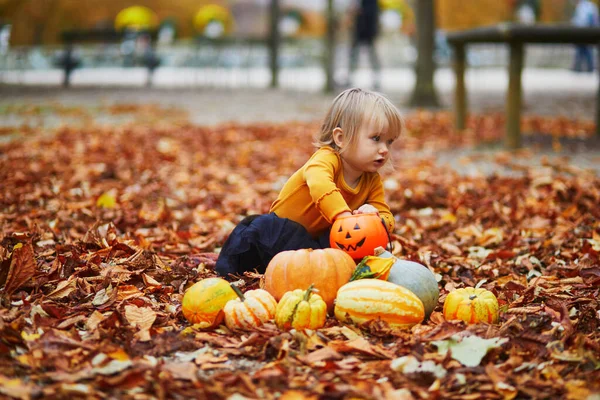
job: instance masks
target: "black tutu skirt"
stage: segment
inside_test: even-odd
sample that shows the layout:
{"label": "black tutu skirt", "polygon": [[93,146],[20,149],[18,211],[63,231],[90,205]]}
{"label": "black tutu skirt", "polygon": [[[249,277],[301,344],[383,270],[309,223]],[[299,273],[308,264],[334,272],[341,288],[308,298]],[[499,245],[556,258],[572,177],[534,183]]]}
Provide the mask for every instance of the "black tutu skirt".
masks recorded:
{"label": "black tutu skirt", "polygon": [[286,218],[280,218],[273,213],[269,214],[249,216],[242,220],[231,233],[222,248],[215,266],[216,271],[220,276],[228,278],[230,274],[242,275],[245,271],[255,271],[263,274],[268,264],[275,255],[285,250],[316,249],[329,247],[329,230],[315,240],[302,225]]}

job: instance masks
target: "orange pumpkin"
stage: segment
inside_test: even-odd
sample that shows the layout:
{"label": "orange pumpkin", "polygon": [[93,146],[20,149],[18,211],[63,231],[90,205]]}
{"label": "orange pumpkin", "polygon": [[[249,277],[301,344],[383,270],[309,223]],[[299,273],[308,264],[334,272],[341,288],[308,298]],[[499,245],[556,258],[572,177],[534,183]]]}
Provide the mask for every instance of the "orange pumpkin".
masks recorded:
{"label": "orange pumpkin", "polygon": [[344,284],[348,282],[356,266],[352,258],[341,250],[328,248],[315,250],[307,249],[285,251],[277,254],[270,262],[265,270],[263,288],[273,295],[278,302],[286,292],[298,289],[305,289],[313,284],[317,292],[327,305],[329,311],[333,311],[333,305],[338,289]]}
{"label": "orange pumpkin", "polygon": [[226,280],[219,278],[207,278],[196,283],[186,290],[182,300],[182,311],[185,318],[192,323],[198,324],[200,328],[212,328],[217,326],[222,322],[224,317],[223,310],[227,302],[237,297],[235,293]]}
{"label": "orange pumpkin", "polygon": [[425,314],[423,303],[413,292],[401,286],[385,281],[377,279],[363,279],[350,282],[340,288],[338,292],[334,312],[337,319],[342,322],[350,321],[356,323],[362,323],[372,320],[380,319],[395,328],[410,327],[423,321]]}
{"label": "orange pumpkin", "polygon": [[481,322],[494,323],[498,321],[499,304],[494,294],[485,288],[465,288],[457,289],[449,293],[444,301],[443,314],[446,320],[461,320],[469,324],[477,323]]}
{"label": "orange pumpkin", "polygon": [[333,224],[330,233],[330,246],[344,251],[350,255],[355,260],[359,260],[366,256],[373,255],[375,247],[386,247],[388,244],[388,235],[387,230],[381,218],[376,214],[356,214],[337,218]]}
{"label": "orange pumpkin", "polygon": [[232,329],[247,330],[260,326],[274,317],[277,303],[271,294],[262,289],[250,290],[244,294],[236,285],[230,285],[239,298],[231,300],[225,305],[224,310],[225,322],[228,328]]}

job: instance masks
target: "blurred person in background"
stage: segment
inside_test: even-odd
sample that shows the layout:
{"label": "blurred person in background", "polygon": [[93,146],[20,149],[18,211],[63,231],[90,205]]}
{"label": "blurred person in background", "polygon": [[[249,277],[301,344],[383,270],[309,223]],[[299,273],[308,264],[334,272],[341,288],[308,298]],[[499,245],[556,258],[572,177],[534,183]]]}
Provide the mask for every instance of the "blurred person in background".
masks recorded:
{"label": "blurred person in background", "polygon": [[3,25],[0,22],[0,55],[4,55],[8,53],[8,52],[10,41],[11,25],[7,24]]}
{"label": "blurred person in background", "polygon": [[352,86],[352,78],[358,64],[361,46],[363,45],[367,47],[369,54],[370,62],[374,76],[373,87],[376,90],[380,90],[381,80],[381,64],[376,51],[375,41],[379,33],[379,29],[378,25],[379,19],[379,6],[377,0],[354,0],[349,10],[353,15],[353,25],[352,40],[350,52],[348,79],[346,83],[347,86]]}
{"label": "blurred person in background", "polygon": [[[598,6],[590,0],[578,0],[572,20],[572,22],[575,26],[582,27],[595,27],[600,24]],[[576,48],[573,70],[577,72],[581,72],[585,71],[590,72],[594,71],[594,66],[592,50],[591,46],[587,45],[577,45]],[[585,70],[583,64],[585,64]]]}
{"label": "blurred person in background", "polygon": [[541,11],[541,7],[540,0],[519,0],[515,6],[515,20],[519,23],[526,25],[530,25],[535,24],[538,20],[540,16]]}

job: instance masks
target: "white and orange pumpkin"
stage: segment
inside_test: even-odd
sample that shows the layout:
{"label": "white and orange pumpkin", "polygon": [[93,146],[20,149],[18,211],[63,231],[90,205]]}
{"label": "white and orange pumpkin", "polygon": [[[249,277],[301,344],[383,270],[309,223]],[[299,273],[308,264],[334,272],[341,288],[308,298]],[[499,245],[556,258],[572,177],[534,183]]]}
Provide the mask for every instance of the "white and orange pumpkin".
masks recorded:
{"label": "white and orange pumpkin", "polygon": [[257,327],[274,318],[277,302],[270,293],[261,289],[249,290],[243,294],[240,289],[234,285],[230,285],[239,298],[228,301],[224,308],[224,312],[225,322],[228,328],[240,330],[249,330]]}
{"label": "white and orange pumpkin", "polygon": [[413,292],[401,286],[385,281],[377,279],[362,279],[350,282],[340,288],[337,294],[334,313],[336,318],[342,322],[352,322],[358,324],[373,320],[381,319],[394,328],[410,327],[423,321],[425,314],[423,303]]}

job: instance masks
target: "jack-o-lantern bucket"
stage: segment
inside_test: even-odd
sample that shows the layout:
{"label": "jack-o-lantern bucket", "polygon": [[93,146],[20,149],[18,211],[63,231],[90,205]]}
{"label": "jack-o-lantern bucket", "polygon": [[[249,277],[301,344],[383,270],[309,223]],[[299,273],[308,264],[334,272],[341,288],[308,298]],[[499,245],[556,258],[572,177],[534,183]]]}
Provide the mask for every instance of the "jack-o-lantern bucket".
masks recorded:
{"label": "jack-o-lantern bucket", "polygon": [[341,217],[335,220],[330,231],[330,247],[340,249],[347,253],[355,260],[359,260],[366,256],[374,255],[374,249],[378,247],[386,248],[388,244],[388,233],[382,219],[376,214],[358,214]]}

